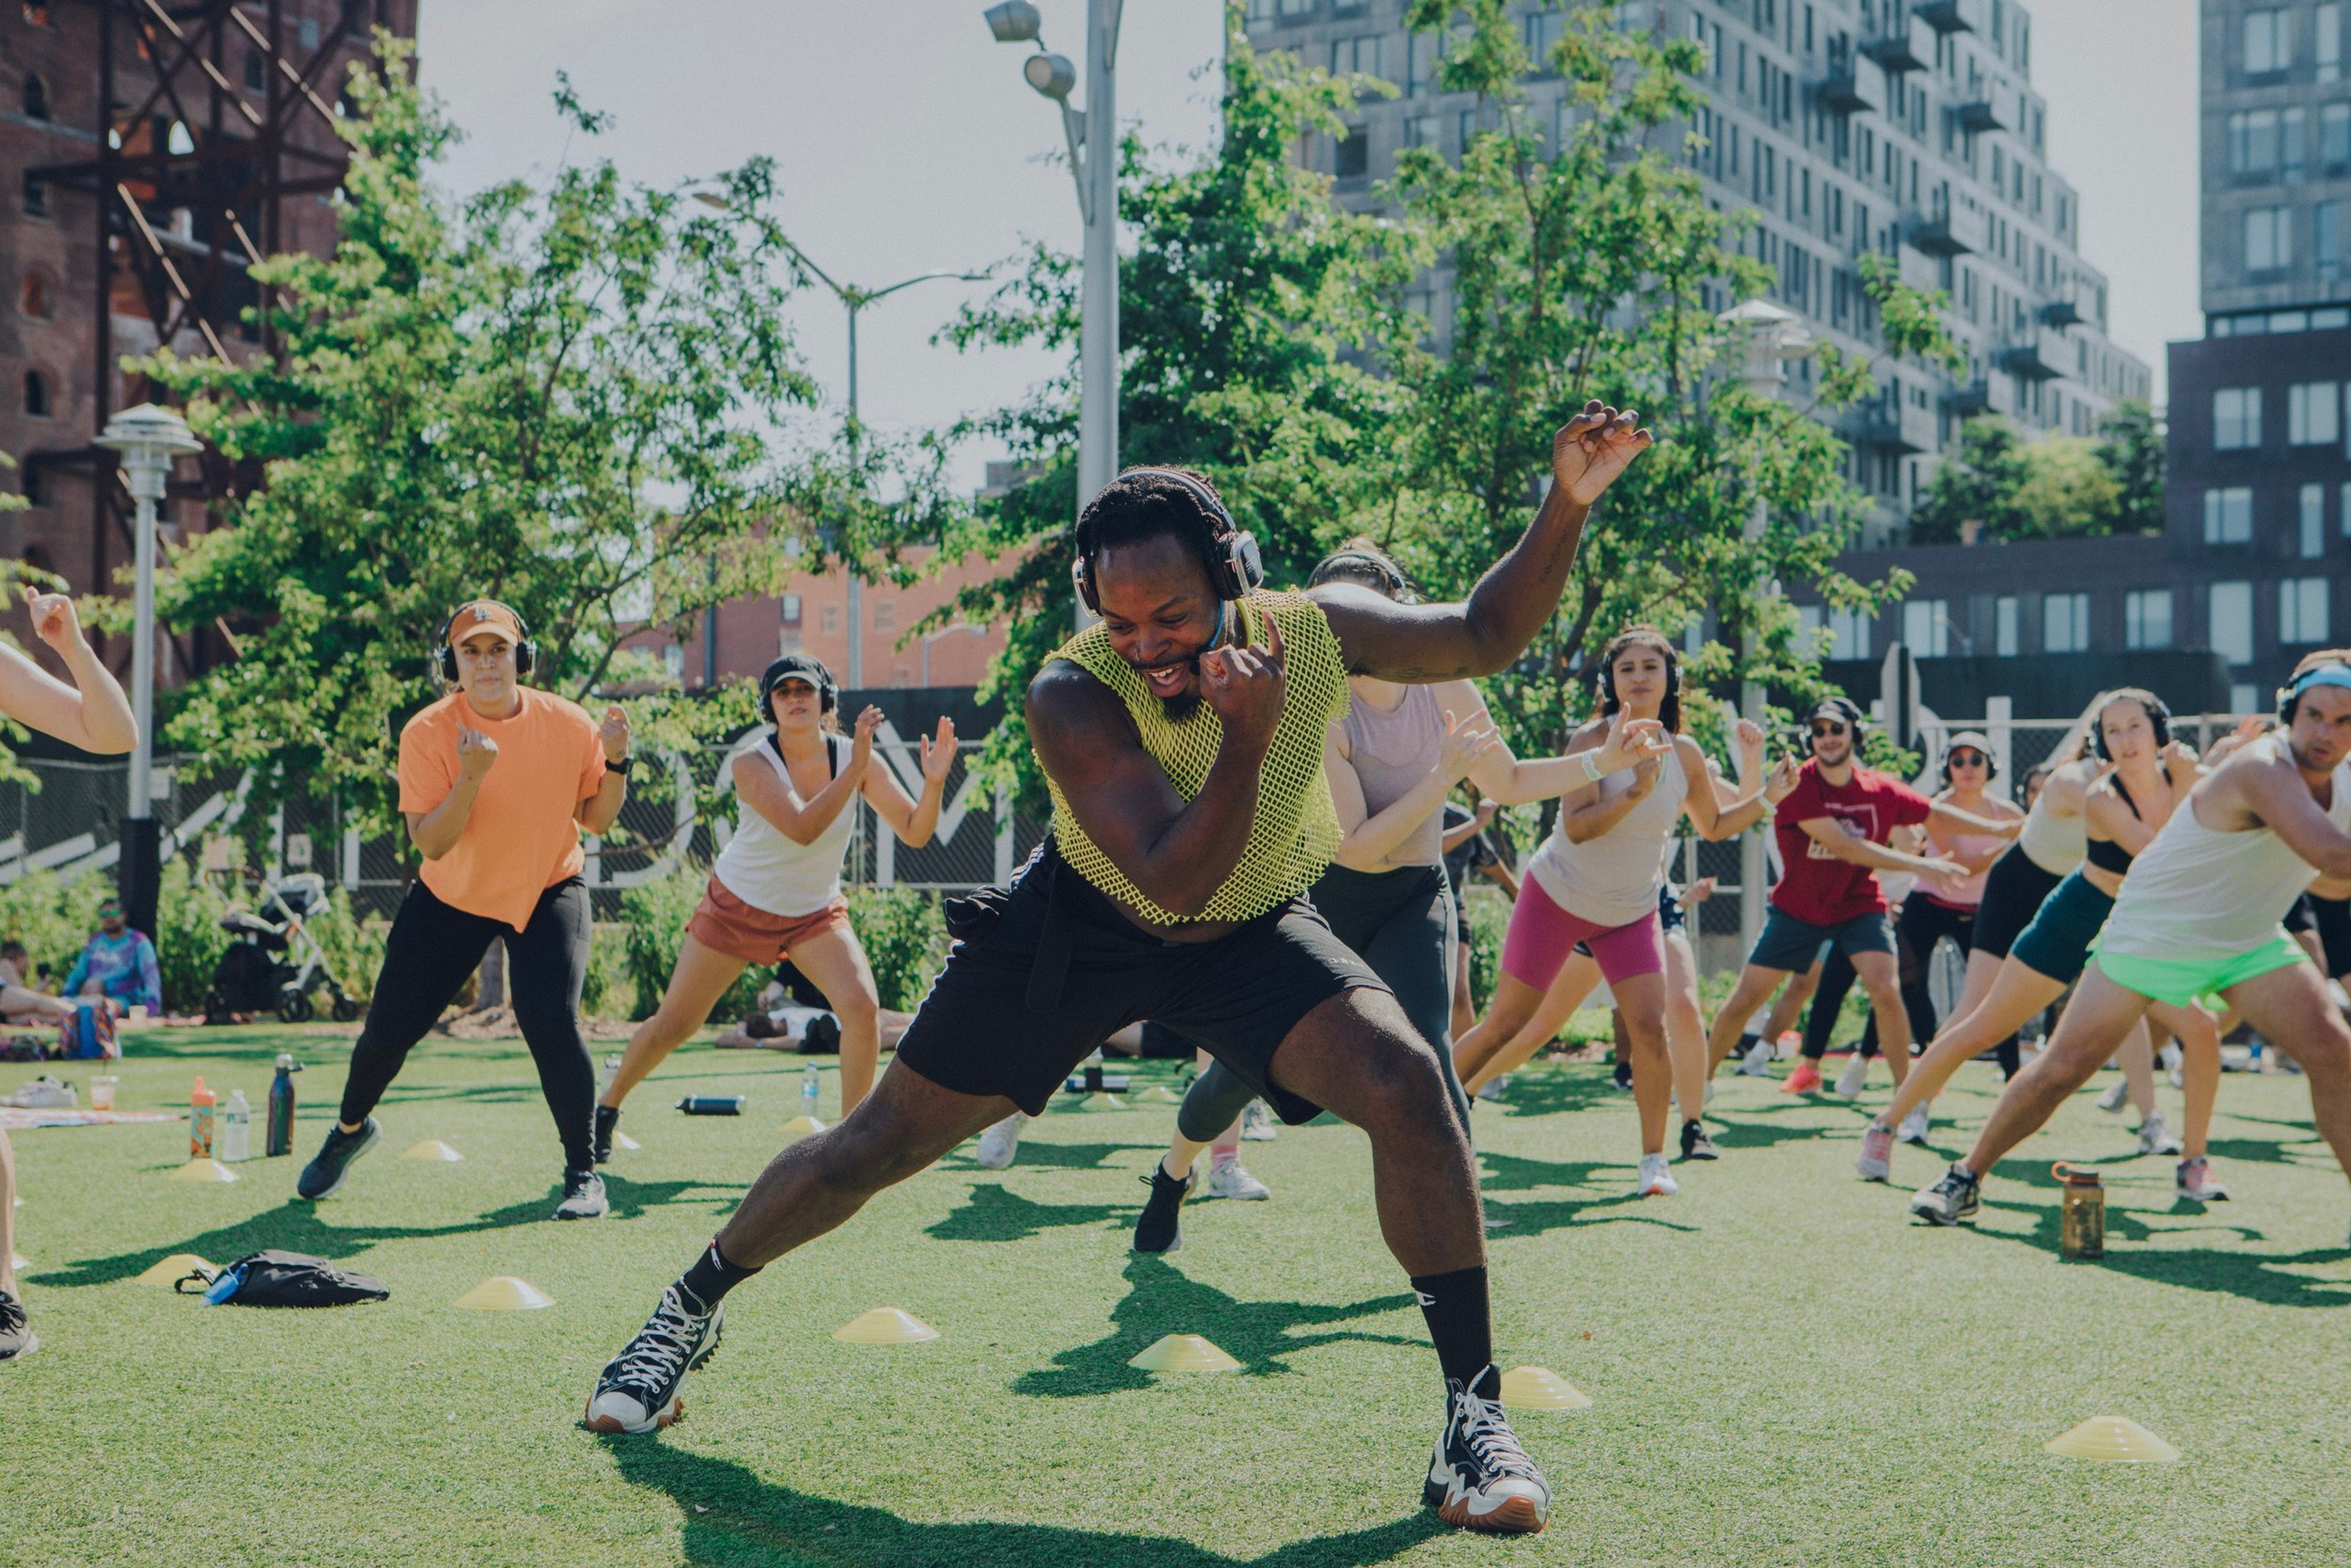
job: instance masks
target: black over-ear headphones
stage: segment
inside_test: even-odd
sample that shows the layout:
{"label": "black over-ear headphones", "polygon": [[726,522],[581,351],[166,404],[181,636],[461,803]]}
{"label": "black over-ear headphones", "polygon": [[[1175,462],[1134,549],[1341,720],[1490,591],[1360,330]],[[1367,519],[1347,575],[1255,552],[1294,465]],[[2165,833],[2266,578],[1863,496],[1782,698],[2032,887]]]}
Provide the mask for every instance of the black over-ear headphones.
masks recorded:
{"label": "black over-ear headphones", "polygon": [[2171,741],[2170,714],[2167,705],[2158,696],[2135,689],[2125,689],[2111,694],[2094,716],[2091,736],[2095,755],[2101,762],[2113,760],[2104,732],[2103,715],[2106,707],[2121,699],[2139,702],[2150,718],[2158,748],[2167,747]]}
{"label": "black over-ear headphones", "polygon": [[1415,597],[1410,584],[1399,568],[1381,555],[1366,549],[1343,549],[1323,559],[1315,568],[1310,579],[1310,588],[1330,581],[1368,576],[1379,581],[1385,595],[1397,602],[1414,602]]}
{"label": "black over-ear headphones", "polygon": [[516,646],[516,664],[517,678],[532,674],[536,660],[536,644],[526,620],[520,612],[498,601],[475,600],[458,607],[446,621],[431,660],[434,674],[444,683],[455,686],[459,681],[452,638],[458,616],[474,604],[495,604],[512,614],[521,635]]}
{"label": "black over-ear headphones", "polygon": [[[1264,573],[1259,548],[1252,534],[1239,528],[1223,504],[1208,487],[1186,474],[1162,467],[1137,467],[1119,476],[1120,479],[1147,476],[1173,480],[1192,495],[1209,515],[1209,529],[1203,542],[1204,561],[1220,600],[1237,601],[1263,584]],[[1088,610],[1099,615],[1100,606],[1090,551],[1081,549],[1071,564],[1075,588]]]}
{"label": "black over-ear headphones", "polygon": [[839,705],[837,683],[827,666],[820,661],[806,653],[785,654],[772,662],[762,674],[759,692],[760,715],[763,722],[773,724],[772,700],[774,692],[785,679],[798,677],[809,682],[819,692],[820,714],[834,711]]}

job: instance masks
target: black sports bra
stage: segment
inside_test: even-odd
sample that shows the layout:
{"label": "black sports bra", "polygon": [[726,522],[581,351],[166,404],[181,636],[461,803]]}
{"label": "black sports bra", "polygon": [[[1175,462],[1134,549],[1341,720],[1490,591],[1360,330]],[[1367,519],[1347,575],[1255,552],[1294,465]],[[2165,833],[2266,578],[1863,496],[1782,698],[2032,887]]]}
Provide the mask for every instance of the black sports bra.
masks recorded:
{"label": "black sports bra", "polygon": [[[2135,857],[2116,840],[2086,840],[2085,859],[2088,863],[2121,875],[2127,873]],[[2136,818],[2145,820],[2118,774],[2111,777],[2114,788]],[[2165,777],[2168,783],[2168,768],[2165,764]]]}

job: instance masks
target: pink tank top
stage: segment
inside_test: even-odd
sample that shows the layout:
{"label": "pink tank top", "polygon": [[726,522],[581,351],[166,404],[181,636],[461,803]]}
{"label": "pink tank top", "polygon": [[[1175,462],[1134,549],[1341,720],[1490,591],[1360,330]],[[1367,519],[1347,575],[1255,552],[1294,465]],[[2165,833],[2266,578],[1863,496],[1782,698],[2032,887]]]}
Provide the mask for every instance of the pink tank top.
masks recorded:
{"label": "pink tank top", "polygon": [[[1405,687],[1404,700],[1385,714],[1370,707],[1351,688],[1349,707],[1343,723],[1350,759],[1364,794],[1367,816],[1376,815],[1426,779],[1439,759],[1445,734],[1443,716],[1432,686],[1417,685]],[[1395,866],[1439,864],[1442,860],[1443,812],[1441,803],[1389,854],[1388,862]]]}
{"label": "pink tank top", "polygon": [[[1970,910],[1980,904],[1990,871],[1989,864],[1985,870],[1965,878],[1919,876],[1917,889],[1940,904]],[[1928,842],[1935,852],[1976,859],[2005,847],[2010,841],[1985,834],[1963,833],[1947,836],[1928,826]]]}

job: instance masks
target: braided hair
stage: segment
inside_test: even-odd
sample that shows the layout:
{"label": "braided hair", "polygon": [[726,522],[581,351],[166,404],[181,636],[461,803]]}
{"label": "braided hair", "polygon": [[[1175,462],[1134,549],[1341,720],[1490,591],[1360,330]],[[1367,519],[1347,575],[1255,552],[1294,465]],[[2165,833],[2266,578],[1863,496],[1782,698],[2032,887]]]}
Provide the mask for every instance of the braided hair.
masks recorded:
{"label": "braided hair", "polygon": [[1213,482],[1194,469],[1164,465],[1129,470],[1102,488],[1081,510],[1075,528],[1073,545],[1077,557],[1091,563],[1106,547],[1134,543],[1166,533],[1198,541],[1206,541],[1214,535],[1218,522],[1196,495],[1169,473],[1182,474],[1215,497]]}

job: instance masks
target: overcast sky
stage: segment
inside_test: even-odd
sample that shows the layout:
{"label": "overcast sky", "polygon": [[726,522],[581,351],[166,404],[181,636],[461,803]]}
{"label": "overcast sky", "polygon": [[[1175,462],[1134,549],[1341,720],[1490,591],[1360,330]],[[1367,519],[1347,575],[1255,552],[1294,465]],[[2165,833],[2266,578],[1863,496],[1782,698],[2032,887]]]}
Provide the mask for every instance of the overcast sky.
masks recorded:
{"label": "overcast sky", "polygon": [[[1020,49],[991,42],[977,0],[575,0],[558,7],[490,0],[420,0],[423,78],[468,134],[446,172],[456,190],[548,170],[565,155],[565,134],[549,102],[556,71],[567,70],[587,102],[618,117],[602,144],[631,177],[655,182],[717,171],[760,153],[778,164],[789,232],[834,277],[874,287],[930,268],[976,268],[1012,255],[1030,236],[1076,249],[1080,225],[1068,171],[1043,159],[1061,145],[1058,117],[1019,78]],[[2085,252],[2112,277],[2111,326],[2122,344],[2162,372],[2165,340],[2197,334],[2196,0],[2035,0],[2034,83],[2050,101],[2049,154],[2082,193]],[[1012,399],[1049,370],[1040,355],[958,353],[926,341],[971,287],[933,282],[871,308],[861,329],[862,413],[886,428],[936,423]],[[1199,73],[1218,53],[1217,0],[1132,0],[1120,56],[1120,115],[1155,141],[1199,146],[1212,130],[1211,89]],[[838,306],[810,295],[796,323],[810,367],[835,399],[845,395],[845,336]],[[1041,0],[1049,44],[1081,57],[1082,0]],[[974,483],[988,453],[972,452],[962,465]]]}

